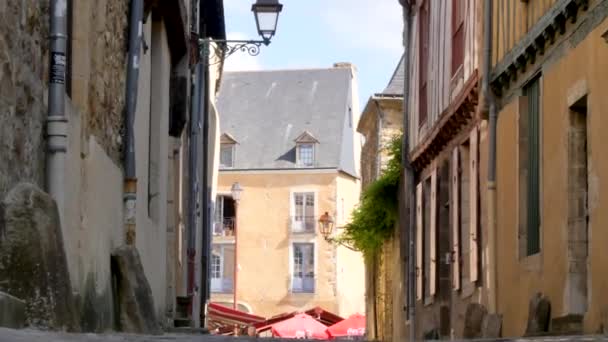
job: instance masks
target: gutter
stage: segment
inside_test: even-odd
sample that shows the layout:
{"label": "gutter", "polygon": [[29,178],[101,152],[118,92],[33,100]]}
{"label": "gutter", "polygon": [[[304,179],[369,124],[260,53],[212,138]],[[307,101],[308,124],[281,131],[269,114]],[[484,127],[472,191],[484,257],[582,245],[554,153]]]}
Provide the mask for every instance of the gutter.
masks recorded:
{"label": "gutter", "polygon": [[488,245],[489,251],[488,256],[489,282],[488,305],[490,313],[497,313],[497,250],[496,235],[497,231],[496,212],[496,156],[497,116],[494,96],[490,88],[492,32],[492,0],[486,0],[484,8],[484,34],[483,77],[482,92],[484,107],[482,111],[489,111],[489,137],[487,190],[488,194]]}
{"label": "gutter", "polygon": [[143,29],[143,0],[132,0],[130,8],[129,37],[129,49],[127,65],[126,100],[126,105],[125,126],[126,130],[125,137],[125,146],[124,165],[125,169],[123,203],[124,201],[124,219],[127,245],[135,245],[136,237],[136,216],[137,182],[135,152],[134,121],[137,103],[138,89],[138,83],[140,59],[140,47],[142,39]]}

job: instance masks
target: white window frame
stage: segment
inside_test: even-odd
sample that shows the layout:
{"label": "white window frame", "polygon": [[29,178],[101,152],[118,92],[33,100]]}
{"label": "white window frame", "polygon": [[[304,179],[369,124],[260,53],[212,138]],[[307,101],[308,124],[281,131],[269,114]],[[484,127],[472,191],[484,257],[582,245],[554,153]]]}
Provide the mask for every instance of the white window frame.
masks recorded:
{"label": "white window frame", "polygon": [[[319,210],[318,209],[318,190],[314,189],[309,189],[304,188],[300,189],[291,189],[290,192],[290,225],[289,230],[291,233],[316,234],[317,226],[317,219]],[[313,218],[314,216],[313,222],[314,228],[313,226],[313,231],[309,233],[304,231],[302,232],[294,231],[293,228],[295,225],[296,208],[295,207],[295,195],[303,193],[312,193],[314,201],[313,210]]]}
{"label": "white window frame", "polygon": [[[289,287],[289,293],[301,295],[305,295],[316,294],[318,286],[317,282],[319,265],[318,267],[318,247],[316,242],[314,238],[308,239],[291,239],[289,246],[289,280],[290,278]],[[311,244],[313,251],[313,270],[314,274],[313,279],[313,292],[298,291],[294,291],[294,273],[295,268],[294,259],[295,252],[294,245],[297,244]]]}
{"label": "white window frame", "polygon": [[[220,249],[220,278],[214,278],[212,269],[210,273],[211,277],[210,292],[212,293],[216,293],[220,294],[225,293],[233,293],[234,289],[234,278],[231,290],[224,290],[223,285],[223,281],[225,277],[225,250],[227,246],[232,246],[233,249],[237,247],[232,243],[212,243],[211,252],[213,256],[213,247],[216,246]],[[219,281],[219,290],[216,290],[212,283],[214,279],[218,279],[215,281]],[[234,267],[237,267],[236,262]]]}
{"label": "white window frame", "polygon": [[[297,166],[302,167],[314,167],[316,160],[316,150],[315,143],[311,142],[303,142],[301,143],[297,143],[296,148],[296,162]],[[310,146],[312,151],[312,157],[311,164],[309,165],[303,164],[301,159],[300,158],[300,151],[303,146]]]}
{"label": "white window frame", "polygon": [[[220,168],[225,169],[230,169],[234,168],[235,161],[236,145],[237,144],[231,143],[221,143],[220,146],[220,156],[219,160]],[[222,164],[222,148],[224,148],[225,147],[229,147],[231,151],[231,165],[226,165]]]}

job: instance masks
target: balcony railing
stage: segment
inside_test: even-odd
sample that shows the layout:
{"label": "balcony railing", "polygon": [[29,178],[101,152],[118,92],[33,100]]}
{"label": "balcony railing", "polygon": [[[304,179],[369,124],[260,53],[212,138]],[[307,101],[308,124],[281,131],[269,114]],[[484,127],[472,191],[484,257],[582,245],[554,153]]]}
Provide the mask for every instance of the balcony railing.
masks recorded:
{"label": "balcony railing", "polygon": [[211,281],[211,292],[218,293],[232,293],[233,289],[233,279],[231,278],[213,278],[212,276]]}
{"label": "balcony railing", "polygon": [[214,224],[213,235],[216,236],[226,237],[230,237],[234,236],[235,221],[235,217],[225,217],[220,221],[216,221]]}
{"label": "balcony railing", "polygon": [[313,216],[292,216],[290,219],[291,233],[315,233],[317,217]]}

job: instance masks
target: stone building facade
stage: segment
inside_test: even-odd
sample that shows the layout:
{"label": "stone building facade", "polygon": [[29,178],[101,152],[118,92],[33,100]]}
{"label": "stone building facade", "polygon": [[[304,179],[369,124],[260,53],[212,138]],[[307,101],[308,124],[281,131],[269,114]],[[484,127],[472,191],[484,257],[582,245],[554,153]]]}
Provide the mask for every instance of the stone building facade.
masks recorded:
{"label": "stone building facade", "polygon": [[[409,280],[405,272],[397,281],[392,275],[399,272],[381,270],[383,286],[391,288],[388,301],[393,303],[405,296],[404,306],[393,311],[392,324],[385,307],[374,313],[379,322],[375,336],[381,340],[402,341],[414,328],[416,339],[446,339],[502,336],[507,337],[598,333],[606,331],[605,271],[601,251],[606,236],[600,227],[605,220],[602,198],[602,179],[605,173],[600,137],[603,126],[599,120],[606,105],[601,91],[606,79],[607,1],[463,1],[443,2],[399,1],[410,10],[407,18],[410,59],[407,108],[409,155],[415,174],[416,187],[405,191],[415,196],[415,226],[400,225],[399,234],[409,234],[414,229],[414,278]],[[383,257],[393,260],[394,266],[408,260],[406,244],[396,248],[402,252],[398,261],[390,242],[386,242]],[[483,50],[490,50],[489,73],[484,73]],[[490,23],[484,21],[484,11],[490,3]],[[407,298],[405,288],[415,289],[415,298]],[[497,132],[492,131],[491,121],[497,113]],[[490,30],[490,47],[484,39],[484,30]],[[488,93],[482,91],[485,80],[489,83]],[[492,138],[496,140],[496,151],[492,150]],[[414,309],[415,321],[409,319]]]}
{"label": "stone building facade", "polygon": [[[366,137],[361,154],[361,167],[362,187],[363,191],[382,174],[383,169],[389,158],[386,148],[393,138],[402,134],[403,124],[403,81],[404,61],[402,57],[387,87],[380,93],[374,94],[368,101],[362,113],[357,130]],[[395,229],[394,235],[383,244],[381,250],[370,260],[366,260],[366,312],[367,334],[368,338],[385,341],[392,339],[395,322],[402,317],[394,316],[402,311],[404,296],[401,290],[403,273],[405,269],[402,263],[400,243],[402,231]]]}
{"label": "stone building facade", "polygon": [[[310,310],[317,306],[344,317],[364,310],[364,267],[362,254],[324,240],[317,220],[326,212],[335,220],[334,234],[338,234],[350,218],[350,213],[358,201],[360,193],[359,167],[360,141],[355,130],[359,119],[357,69],[349,63],[336,63],[333,68],[302,70],[275,70],[225,73],[217,105],[222,115],[221,155],[212,252],[212,302],[232,306],[235,297],[240,310],[266,317],[289,312]],[[237,181],[244,190],[237,205],[229,191]]]}
{"label": "stone building facade", "polygon": [[[86,331],[103,331],[115,329],[115,295],[112,283],[113,272],[110,260],[111,252],[125,243],[123,196],[124,172],[123,157],[130,0],[74,1],[67,0],[68,42],[65,115],[68,121],[68,142],[65,166],[64,206],[59,208],[63,241],[71,285],[75,296],[80,329]],[[215,38],[225,38],[222,5],[220,1],[201,2],[198,13],[193,12],[193,1],[144,1],[143,37],[139,67],[138,94],[134,127],[138,185],[137,189],[136,246],[154,301],[155,315],[161,326],[172,326],[177,314],[176,296],[186,296],[185,242],[187,229],[198,229],[198,238],[202,240],[201,227],[191,228],[187,224],[188,135],[191,34],[192,17],[200,17],[210,31],[200,33]],[[0,3],[0,66],[0,200],[19,183],[30,183],[45,190],[47,87],[49,79],[49,1],[9,1]],[[221,56],[217,56],[210,71],[209,101],[213,101],[222,67]],[[201,288],[202,272],[200,255],[202,244],[198,242],[195,286]],[[216,139],[210,139],[210,170],[215,168]],[[199,292],[191,319],[198,325],[201,308]],[[212,111],[211,134],[215,138],[219,123],[216,111]],[[0,288],[9,294],[11,289]]]}
{"label": "stone building facade", "polygon": [[[599,0],[584,1],[543,1],[536,4],[521,3],[509,8],[494,5],[493,13],[491,86],[495,95],[498,116],[497,131],[497,230],[498,279],[496,292],[498,297],[497,310],[503,317],[503,336],[519,336],[531,330],[527,308],[530,299],[539,296],[550,304],[550,314],[542,326],[542,333],[606,333],[608,307],[606,265],[604,247],[608,239],[605,228],[608,219],[605,195],[608,164],[602,138],[608,104],[605,93],[608,71],[608,2]],[[528,20],[509,25],[505,23],[515,12],[525,15]]]}

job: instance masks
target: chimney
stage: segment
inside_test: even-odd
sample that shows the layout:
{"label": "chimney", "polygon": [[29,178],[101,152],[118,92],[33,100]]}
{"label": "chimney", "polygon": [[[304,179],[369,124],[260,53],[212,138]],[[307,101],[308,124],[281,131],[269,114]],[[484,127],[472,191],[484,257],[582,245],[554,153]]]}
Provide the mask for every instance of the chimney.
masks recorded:
{"label": "chimney", "polygon": [[355,77],[358,71],[356,66],[353,64],[349,62],[337,62],[333,64],[334,69],[335,68],[341,68],[350,69],[352,77]]}

